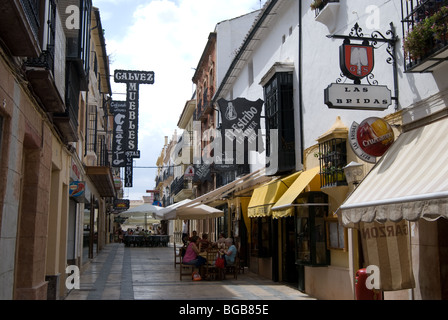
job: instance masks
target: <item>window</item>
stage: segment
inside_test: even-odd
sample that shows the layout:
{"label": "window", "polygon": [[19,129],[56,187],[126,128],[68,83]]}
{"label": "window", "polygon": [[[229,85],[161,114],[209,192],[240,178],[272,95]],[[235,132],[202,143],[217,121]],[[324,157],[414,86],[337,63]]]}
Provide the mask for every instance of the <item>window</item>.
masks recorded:
{"label": "window", "polygon": [[250,60],[249,64],[248,65],[248,72],[249,86],[251,86],[253,84],[254,80],[254,71],[253,60]]}
{"label": "window", "polygon": [[87,150],[94,153],[97,153],[97,110],[96,106],[90,104],[89,109],[89,114],[88,129],[87,140],[88,138],[87,146]]}
{"label": "window", "polygon": [[[280,72],[275,74],[271,80],[264,86],[266,126],[266,132],[267,136],[266,143],[266,153],[267,157],[271,157],[271,146],[275,143],[278,147],[278,168],[272,172],[268,172],[271,176],[279,173],[288,172],[295,170],[295,135],[294,114],[293,91],[293,74],[289,72]],[[270,141],[271,130],[278,129],[278,141]],[[267,163],[268,168],[271,163]]]}
{"label": "window", "polygon": [[327,244],[328,248],[333,249],[341,250],[345,249],[346,236],[345,235],[345,228],[341,225],[337,219],[331,219],[327,220]]}
{"label": "window", "polygon": [[347,158],[346,139],[336,138],[320,143],[319,146],[319,156],[321,171],[321,187],[331,187],[347,185],[345,174],[343,169],[347,164]]}

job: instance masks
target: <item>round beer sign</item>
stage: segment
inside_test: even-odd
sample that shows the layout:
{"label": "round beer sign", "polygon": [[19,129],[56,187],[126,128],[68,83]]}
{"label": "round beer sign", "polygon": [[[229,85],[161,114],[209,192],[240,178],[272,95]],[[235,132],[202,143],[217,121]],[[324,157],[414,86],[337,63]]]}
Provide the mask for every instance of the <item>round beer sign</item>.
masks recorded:
{"label": "round beer sign", "polygon": [[387,122],[380,118],[373,117],[365,120],[359,125],[357,132],[357,141],[359,146],[365,153],[374,157],[381,157],[387,151],[394,141],[395,139],[394,133],[391,127]]}

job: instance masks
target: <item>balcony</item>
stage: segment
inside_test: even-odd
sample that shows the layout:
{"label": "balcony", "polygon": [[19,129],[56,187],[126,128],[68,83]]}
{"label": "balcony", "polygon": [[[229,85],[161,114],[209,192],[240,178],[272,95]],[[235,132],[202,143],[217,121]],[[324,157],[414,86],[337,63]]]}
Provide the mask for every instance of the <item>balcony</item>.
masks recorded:
{"label": "balcony", "polygon": [[192,182],[188,180],[187,181],[183,175],[182,177],[175,179],[173,183],[171,185],[171,193],[174,197],[174,202],[178,202],[186,199],[190,199],[192,197],[193,193],[192,186]]}
{"label": "balcony", "polygon": [[14,56],[27,57],[39,57],[41,50],[39,43],[39,30],[41,25],[39,1],[31,0],[4,0],[0,2],[0,30],[1,38]]}
{"label": "balcony", "polygon": [[213,106],[211,102],[212,98],[212,94],[214,91],[213,87],[210,87],[205,90],[203,95],[201,99],[198,102],[197,108],[196,111],[196,116],[194,120],[201,121],[207,121],[208,117],[213,111]]}
{"label": "balcony", "polygon": [[92,182],[99,193],[101,197],[116,197],[116,190],[114,178],[112,174],[111,168],[106,166],[101,167],[95,166],[86,166],[86,173]]}
{"label": "balcony", "polygon": [[311,9],[315,11],[315,20],[327,26],[330,33],[333,33],[335,28],[338,14],[340,5],[338,0],[314,0],[311,5]]}
{"label": "balcony", "polygon": [[53,113],[53,120],[57,127],[60,131],[65,142],[78,142],[78,129],[79,97],[80,91],[79,86],[79,79],[74,71],[72,69],[74,67],[69,64],[67,69],[66,80],[66,97],[65,102],[67,108],[65,112],[61,113]]}
{"label": "balcony", "polygon": [[448,61],[448,10],[447,1],[433,0],[402,0],[403,16],[402,24],[403,24],[404,35],[403,44],[405,60],[405,72],[412,73],[423,73],[432,72]]}
{"label": "balcony", "polygon": [[38,31],[44,33],[43,50],[38,57],[30,57],[25,61],[24,65],[28,80],[32,86],[35,93],[39,98],[43,104],[45,111],[52,113],[61,113],[65,112],[65,106],[62,98],[64,94],[64,81],[63,76],[65,72],[65,56],[62,56],[61,49],[66,46],[62,41],[56,42],[56,34],[64,33],[61,26],[57,30],[56,15],[56,5],[54,0],[48,2],[46,9],[48,20]]}

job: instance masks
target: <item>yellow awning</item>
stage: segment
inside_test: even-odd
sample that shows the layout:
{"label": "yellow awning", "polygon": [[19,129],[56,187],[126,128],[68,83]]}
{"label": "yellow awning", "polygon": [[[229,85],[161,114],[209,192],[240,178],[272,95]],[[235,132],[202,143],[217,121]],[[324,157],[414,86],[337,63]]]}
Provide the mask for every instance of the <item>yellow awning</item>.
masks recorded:
{"label": "yellow awning", "polygon": [[271,208],[294,182],[302,172],[298,172],[284,178],[280,178],[266,184],[254,190],[253,194],[250,201],[248,208],[248,218],[266,217],[271,216]]}
{"label": "yellow awning", "polygon": [[320,168],[316,167],[300,174],[300,175],[288,189],[275,204],[272,208],[273,214],[273,218],[277,219],[278,218],[287,217],[293,215],[294,211],[293,209],[295,200],[305,189],[308,185],[312,184],[313,185],[312,189],[316,189],[315,184],[319,184],[320,180],[319,176]]}

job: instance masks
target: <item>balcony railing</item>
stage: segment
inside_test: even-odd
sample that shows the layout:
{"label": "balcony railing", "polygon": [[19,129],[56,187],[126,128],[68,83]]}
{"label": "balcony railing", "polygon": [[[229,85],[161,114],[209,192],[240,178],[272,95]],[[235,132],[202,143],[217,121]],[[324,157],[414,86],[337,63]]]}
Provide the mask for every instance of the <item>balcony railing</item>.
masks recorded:
{"label": "balcony railing", "polygon": [[405,60],[405,72],[432,72],[441,64],[448,61],[447,53],[448,45],[448,0],[402,0],[402,22],[404,34],[403,44]]}

